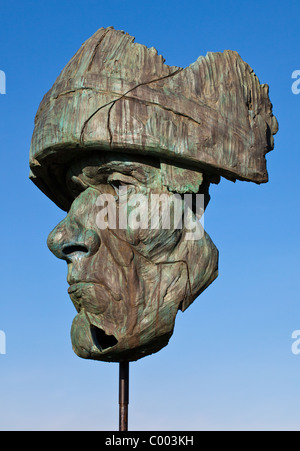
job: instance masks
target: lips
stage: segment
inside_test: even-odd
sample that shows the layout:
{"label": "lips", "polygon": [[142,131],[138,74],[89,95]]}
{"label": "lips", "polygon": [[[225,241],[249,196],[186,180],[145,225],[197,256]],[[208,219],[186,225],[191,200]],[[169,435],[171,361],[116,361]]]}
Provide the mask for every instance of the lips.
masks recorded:
{"label": "lips", "polygon": [[110,291],[103,285],[99,283],[89,282],[78,282],[71,285],[68,289],[68,293],[75,307],[78,312],[83,308],[87,311],[93,314],[99,315],[104,313],[108,307],[110,303],[115,302],[115,301]]}
{"label": "lips", "polygon": [[[91,282],[78,282],[73,284],[68,288],[68,292],[73,303],[78,313],[72,322],[71,334],[73,349],[76,354],[84,358],[102,359],[103,353],[107,354],[107,360],[111,360],[109,355],[110,349],[118,344],[118,340],[116,336],[115,326],[116,322],[111,320],[117,310],[119,312],[121,303],[115,301],[108,290],[102,284]],[[108,313],[103,314],[108,308]]]}

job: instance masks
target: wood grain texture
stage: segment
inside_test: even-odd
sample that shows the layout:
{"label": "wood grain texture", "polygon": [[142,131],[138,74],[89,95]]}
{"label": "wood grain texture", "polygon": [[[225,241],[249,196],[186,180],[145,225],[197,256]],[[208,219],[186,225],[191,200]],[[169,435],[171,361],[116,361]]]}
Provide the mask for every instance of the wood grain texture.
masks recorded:
{"label": "wood grain texture", "polygon": [[121,152],[135,152],[142,155],[151,155],[167,159],[176,166],[183,164],[234,180],[238,179],[261,183],[268,181],[265,155],[274,147],[273,136],[278,128],[276,119],[273,115],[267,85],[261,84],[251,68],[236,52],[227,50],[222,53],[209,53],[184,69],[167,65],[154,48],[148,48],[134,42],[134,38],[128,34],[110,27],[100,29],[83,44],[61,73],[50,90],[44,97],[37,112],[30,153],[31,178],[44,192],[62,208],[67,209],[69,204],[63,183],[64,166],[76,156],[83,156],[86,151],[117,150]]}

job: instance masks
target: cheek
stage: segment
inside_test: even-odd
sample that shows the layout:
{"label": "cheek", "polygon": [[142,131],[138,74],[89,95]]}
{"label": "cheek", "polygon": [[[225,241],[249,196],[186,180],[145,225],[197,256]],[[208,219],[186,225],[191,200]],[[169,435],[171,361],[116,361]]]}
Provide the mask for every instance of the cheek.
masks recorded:
{"label": "cheek", "polygon": [[[126,245],[126,250],[122,242],[117,248],[116,237],[102,236],[102,243],[97,253],[90,260],[87,265],[88,267],[88,279],[103,285],[108,291],[115,301],[119,301],[122,297],[127,283],[127,273],[126,268],[130,263],[133,257],[133,253],[130,247]],[[128,261],[124,261],[127,257]]]}
{"label": "cheek", "polygon": [[144,231],[149,229],[148,196],[144,194],[132,190],[129,196],[120,196],[117,204],[116,215],[116,227],[114,231],[117,236],[122,240],[132,245],[136,245],[140,242],[141,234]]}
{"label": "cheek", "polygon": [[182,213],[180,208],[174,217],[174,205],[167,202],[158,205],[153,201],[151,195],[146,195],[137,194],[135,197],[131,197],[127,203],[124,202],[119,204],[117,218],[117,229],[115,232],[120,239],[132,245],[140,252],[145,255],[154,248],[159,248],[161,252],[167,251],[175,246],[182,232],[181,227],[175,228],[173,222],[180,220]]}

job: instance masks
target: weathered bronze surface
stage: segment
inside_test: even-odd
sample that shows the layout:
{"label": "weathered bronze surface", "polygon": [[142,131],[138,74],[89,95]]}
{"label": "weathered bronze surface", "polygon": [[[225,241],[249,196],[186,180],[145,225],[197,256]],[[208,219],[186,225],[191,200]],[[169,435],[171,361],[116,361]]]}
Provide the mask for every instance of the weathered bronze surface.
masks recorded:
{"label": "weathered bronze surface", "polygon": [[[31,178],[41,190],[61,208],[68,212],[67,216],[49,235],[48,246],[55,255],[68,263],[69,294],[78,313],[73,322],[71,332],[73,348],[80,357],[108,361],[126,361],[135,360],[159,350],[167,344],[173,332],[176,315],[179,309],[184,311],[217,276],[218,251],[205,231],[190,238],[190,226],[184,221],[187,208],[194,221],[197,210],[196,196],[204,199],[203,210],[209,203],[209,183],[218,183],[220,176],[233,180],[237,179],[262,183],[268,181],[265,154],[273,148],[273,137],[278,127],[268,95],[268,86],[260,84],[255,74],[236,52],[209,53],[185,69],[167,66],[155,50],[135,43],[133,37],[109,27],[98,31],[84,43],[64,69],[42,101],[37,113],[30,152]],[[152,215],[153,196],[174,200],[174,196],[193,195],[193,203],[188,206],[182,203],[176,217],[174,204],[169,202],[172,222],[166,227],[160,214]],[[116,206],[114,224],[108,224],[109,212],[107,206],[113,198]],[[132,221],[121,227],[121,220],[128,212]]]}

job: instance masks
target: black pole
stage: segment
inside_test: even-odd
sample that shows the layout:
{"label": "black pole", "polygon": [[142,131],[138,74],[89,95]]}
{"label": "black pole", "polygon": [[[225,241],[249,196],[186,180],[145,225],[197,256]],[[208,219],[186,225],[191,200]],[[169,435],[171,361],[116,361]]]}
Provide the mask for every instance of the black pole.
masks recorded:
{"label": "black pole", "polygon": [[129,362],[120,362],[119,365],[119,431],[128,431],[128,415],[129,393]]}

